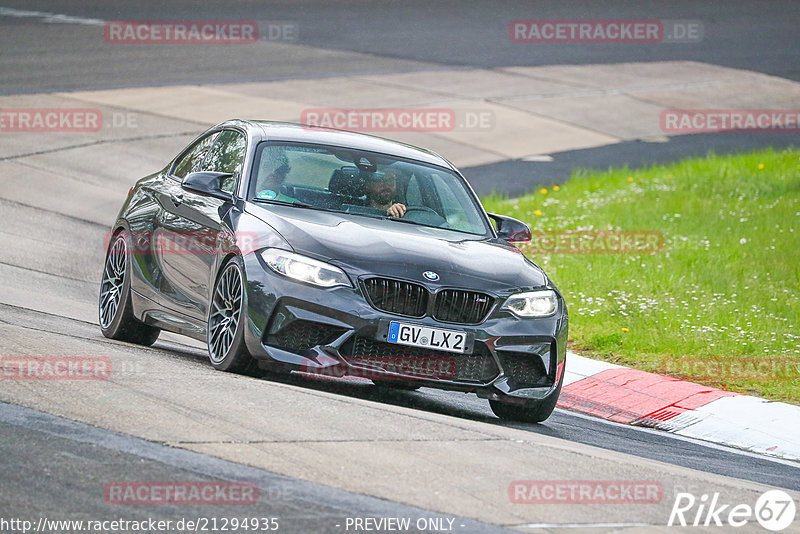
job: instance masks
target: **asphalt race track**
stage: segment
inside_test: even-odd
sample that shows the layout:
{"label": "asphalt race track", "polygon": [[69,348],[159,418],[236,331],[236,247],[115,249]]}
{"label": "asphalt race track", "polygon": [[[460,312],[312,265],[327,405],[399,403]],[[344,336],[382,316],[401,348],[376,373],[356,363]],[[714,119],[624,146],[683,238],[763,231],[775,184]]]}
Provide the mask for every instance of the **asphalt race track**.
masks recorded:
{"label": "asphalt race track", "polygon": [[[30,25],[30,19],[3,17],[2,93],[160,85],[185,82],[208,83],[255,81],[286,78],[322,78],[335,74],[397,72],[452,67],[485,67],[559,65],[645,61],[691,60],[756,71],[800,81],[800,42],[796,31],[797,7],[791,0],[770,2],[768,10],[755,1],[705,2],[692,5],[681,2],[617,2],[612,8],[587,0],[565,3],[556,1],[534,3],[493,1],[467,6],[454,0],[431,3],[425,1],[364,3],[356,0],[332,3],[317,1],[231,4],[223,1],[204,2],[200,11],[193,2],[136,2],[122,5],[51,0],[35,2],[5,0],[2,7],[102,20],[226,20],[295,21],[298,25],[298,48],[287,55],[261,55],[246,53],[234,47],[195,54],[174,46],[154,54],[152,48],[120,47],[110,50],[97,42],[90,26],[76,29],[73,25]],[[619,43],[594,48],[579,44],[552,44],[544,48],[517,47],[507,39],[508,23],[513,19],[644,19],[699,20],[704,23],[705,39],[699,43],[637,45],[632,47]],[[69,46],[53,47],[68,42]]]}
{"label": "asphalt race track", "polygon": [[[348,518],[404,517],[423,521],[428,531],[491,532],[509,530],[558,532],[571,525],[581,532],[664,531],[677,493],[718,494],[728,503],[753,503],[766,489],[781,488],[800,496],[800,465],[558,409],[543,425],[506,425],[493,416],[486,402],[473,396],[427,389],[414,392],[387,391],[357,379],[347,381],[293,376],[244,377],[213,371],[201,344],[165,333],[152,349],[105,340],[97,326],[96,305],[106,233],[134,180],[160,167],[207,125],[210,110],[198,106],[196,117],[141,110],[155,103],[127,90],[198,85],[213,93],[215,85],[303,81],[323,95],[331,78],[528,67],[670,61],[697,62],[800,82],[800,10],[795,2],[619,2],[610,6],[595,2],[483,2],[474,6],[458,2],[203,2],[147,2],[0,1],[0,108],[80,106],[80,100],[110,110],[136,109],[137,130],[105,128],[100,133],[0,133],[0,356],[88,356],[109,358],[114,374],[106,381],[0,381],[0,519],[160,519],[239,517],[280,518],[280,532],[347,532]],[[552,159],[537,161],[498,157],[488,163],[469,165],[466,173],[481,194],[494,190],[499,177],[536,174],[535,180],[509,181],[509,195],[565,179],[574,167],[638,166],[707,152],[797,145],[798,134],[707,134],[646,141],[594,142],[549,153]],[[507,40],[509,20],[526,19],[659,19],[703,21],[705,34],[702,43],[520,46]],[[204,20],[290,21],[299,29],[298,39],[245,46],[142,45],[110,47],[102,38],[103,20]],[[130,481],[247,481],[259,487],[259,502],[250,506],[118,506],[103,497],[107,483]],[[664,489],[662,498],[654,504],[514,504],[507,490],[514,480],[594,480],[656,481]],[[776,100],[798,107],[793,85]],[[763,532],[755,521],[739,532]],[[73,91],[99,92],[72,98]]]}

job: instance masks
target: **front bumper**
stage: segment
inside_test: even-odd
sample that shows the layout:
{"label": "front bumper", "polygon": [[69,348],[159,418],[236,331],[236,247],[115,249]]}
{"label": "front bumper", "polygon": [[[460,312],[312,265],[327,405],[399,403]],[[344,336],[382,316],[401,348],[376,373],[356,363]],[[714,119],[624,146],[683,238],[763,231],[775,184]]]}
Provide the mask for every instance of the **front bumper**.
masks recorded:
{"label": "front bumper", "polygon": [[[267,270],[254,254],[245,257],[248,319],[245,340],[250,353],[257,359],[292,370],[324,376],[359,376],[377,381],[386,380],[442,389],[472,392],[487,398],[543,399],[555,394],[564,370],[568,324],[564,303],[560,298],[559,311],[552,317],[537,319],[521,319],[496,307],[485,321],[477,325],[455,324],[440,322],[430,317],[410,318],[379,311],[370,305],[360,287],[322,289],[289,280]],[[465,332],[472,343],[472,350],[462,354],[388,343],[387,336],[390,321]]]}

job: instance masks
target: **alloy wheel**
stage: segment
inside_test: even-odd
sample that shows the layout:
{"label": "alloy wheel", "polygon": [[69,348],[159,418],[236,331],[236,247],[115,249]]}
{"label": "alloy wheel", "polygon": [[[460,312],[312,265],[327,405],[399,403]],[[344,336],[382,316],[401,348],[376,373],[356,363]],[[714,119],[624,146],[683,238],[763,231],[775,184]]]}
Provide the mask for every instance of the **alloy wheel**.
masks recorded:
{"label": "alloy wheel", "polygon": [[116,239],[107,257],[102,280],[100,293],[99,318],[101,327],[105,329],[111,325],[116,316],[120,306],[124,284],[126,265],[126,245],[124,236],[120,235]]}
{"label": "alloy wheel", "polygon": [[241,314],[242,302],[242,276],[238,265],[231,263],[224,271],[217,283],[212,300],[212,311],[209,320],[209,346],[210,358],[213,363],[218,363],[222,362],[230,349],[235,337]]}

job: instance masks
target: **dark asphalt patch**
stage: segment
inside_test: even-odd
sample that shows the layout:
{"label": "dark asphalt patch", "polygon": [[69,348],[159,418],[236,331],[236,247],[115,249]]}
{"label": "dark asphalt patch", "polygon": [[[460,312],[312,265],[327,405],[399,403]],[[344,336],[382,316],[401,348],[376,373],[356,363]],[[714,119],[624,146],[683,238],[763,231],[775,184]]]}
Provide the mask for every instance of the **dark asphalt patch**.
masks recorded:
{"label": "dark asphalt patch", "polygon": [[[272,473],[182,449],[178,449],[83,424],[15,405],[0,402],[0,481],[0,495],[4,518],[18,518],[37,522],[43,517],[52,520],[170,520],[174,523],[182,519],[196,521],[200,518],[278,518],[279,532],[304,533],[344,533],[346,517],[409,518],[412,526],[408,532],[418,532],[413,526],[419,518],[436,518],[453,519],[453,530],[462,533],[502,533],[510,531],[501,527],[421,509]],[[258,485],[259,501],[251,505],[117,505],[107,503],[104,494],[106,484],[124,481],[209,482],[246,482]]]}
{"label": "dark asphalt patch", "polygon": [[639,141],[631,141],[589,149],[567,151],[551,154],[552,162],[512,160],[480,166],[461,168],[462,172],[479,195],[487,195],[493,192],[514,197],[534,191],[541,186],[561,184],[568,180],[575,171],[594,169],[604,171],[614,168],[636,169],[656,165],[666,164],[692,157],[703,157],[710,153],[731,154],[746,152],[772,147],[778,149],[800,146],[800,135],[779,133],[716,133],[712,134],[693,134],[670,137],[668,142],[658,143]]}

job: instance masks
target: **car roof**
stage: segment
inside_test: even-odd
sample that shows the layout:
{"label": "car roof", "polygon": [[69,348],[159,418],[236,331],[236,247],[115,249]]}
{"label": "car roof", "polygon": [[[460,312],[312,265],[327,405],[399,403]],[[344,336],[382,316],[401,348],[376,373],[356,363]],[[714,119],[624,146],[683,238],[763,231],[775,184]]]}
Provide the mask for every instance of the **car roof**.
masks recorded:
{"label": "car roof", "polygon": [[260,120],[248,120],[234,119],[220,124],[216,128],[234,126],[245,129],[252,138],[263,141],[282,141],[311,143],[370,151],[423,162],[456,170],[454,166],[444,158],[434,152],[407,144],[371,135],[328,128],[304,125],[292,123]]}

